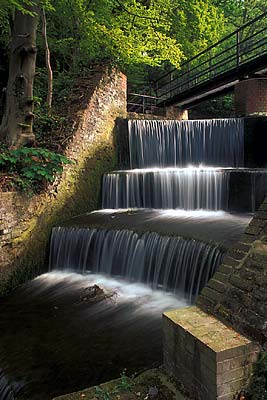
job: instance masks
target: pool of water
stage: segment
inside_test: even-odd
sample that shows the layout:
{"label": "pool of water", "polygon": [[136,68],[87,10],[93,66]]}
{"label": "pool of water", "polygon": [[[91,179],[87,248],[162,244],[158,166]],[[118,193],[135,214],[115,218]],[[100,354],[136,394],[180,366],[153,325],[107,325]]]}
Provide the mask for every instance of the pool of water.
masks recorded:
{"label": "pool of water", "polygon": [[[162,355],[161,336],[162,311],[187,305],[184,301],[170,294],[152,290],[144,285],[127,283],[123,280],[97,275],[82,275],[66,272],[52,272],[40,276],[29,282],[1,301],[0,306],[1,319],[0,324],[1,337],[0,344],[0,388],[1,400],[23,399],[28,400],[47,400],[61,394],[68,393],[106,381],[119,376],[123,369],[127,367],[127,373],[131,374],[161,364]],[[95,284],[104,289],[108,296],[100,302],[92,302],[88,300],[87,289]]]}

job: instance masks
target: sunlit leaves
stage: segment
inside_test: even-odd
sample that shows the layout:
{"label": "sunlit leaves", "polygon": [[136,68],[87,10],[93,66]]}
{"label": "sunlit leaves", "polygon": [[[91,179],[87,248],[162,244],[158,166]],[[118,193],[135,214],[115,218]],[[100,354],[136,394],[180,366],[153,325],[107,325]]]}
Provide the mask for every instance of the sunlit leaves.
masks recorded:
{"label": "sunlit leaves", "polygon": [[128,0],[74,0],[70,2],[63,0],[55,0],[53,4],[56,11],[50,15],[50,35],[51,50],[57,50],[66,63],[86,64],[92,60],[105,59],[124,67],[135,64],[159,65],[165,60],[178,67],[186,55],[191,55],[217,39],[224,19],[207,0],[152,0],[148,1]]}

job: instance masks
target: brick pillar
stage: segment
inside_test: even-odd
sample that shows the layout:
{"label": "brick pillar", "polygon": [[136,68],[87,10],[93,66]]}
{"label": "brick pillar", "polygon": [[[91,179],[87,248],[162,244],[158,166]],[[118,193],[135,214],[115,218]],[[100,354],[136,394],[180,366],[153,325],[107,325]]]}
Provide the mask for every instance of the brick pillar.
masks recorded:
{"label": "brick pillar", "polygon": [[188,120],[188,110],[175,106],[168,106],[170,107],[166,107],[165,114],[166,117],[168,118],[172,118],[176,120]]}
{"label": "brick pillar", "polygon": [[196,307],[189,307],[182,309],[174,310],[163,314],[163,342],[164,364],[165,369],[168,374],[181,384],[190,395],[192,399],[199,400],[232,400],[237,398],[239,392],[247,387],[252,374],[253,363],[257,361],[259,349],[258,346],[248,339],[242,336],[213,317],[205,313]]}
{"label": "brick pillar", "polygon": [[241,81],[235,86],[235,105],[236,115],[239,116],[263,115],[267,115],[267,78],[254,78]]}

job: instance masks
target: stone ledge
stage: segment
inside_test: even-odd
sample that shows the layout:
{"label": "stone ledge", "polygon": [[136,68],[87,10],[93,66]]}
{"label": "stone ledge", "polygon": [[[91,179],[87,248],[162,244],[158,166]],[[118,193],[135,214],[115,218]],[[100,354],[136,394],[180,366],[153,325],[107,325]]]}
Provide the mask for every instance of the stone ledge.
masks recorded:
{"label": "stone ledge", "polygon": [[248,382],[251,375],[253,362],[255,362],[259,350],[257,346],[251,341],[225,325],[214,317],[205,313],[195,306],[177,310],[164,313],[163,326],[164,365],[169,374],[185,386],[186,389],[195,400],[213,400],[218,399],[229,400],[233,400],[233,394],[237,393],[245,387]]}

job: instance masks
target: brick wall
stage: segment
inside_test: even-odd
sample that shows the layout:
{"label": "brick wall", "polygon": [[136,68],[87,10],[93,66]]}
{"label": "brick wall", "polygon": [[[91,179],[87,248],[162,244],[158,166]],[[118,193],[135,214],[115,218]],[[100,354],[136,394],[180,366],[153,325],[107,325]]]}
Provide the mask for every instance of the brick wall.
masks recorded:
{"label": "brick wall", "polygon": [[76,94],[80,97],[82,92],[84,103],[78,107],[75,98],[69,106],[70,121],[75,120],[74,127],[69,123],[69,131],[73,133],[72,139],[65,151],[66,156],[73,161],[73,164],[65,166],[63,175],[54,182],[45,193],[30,198],[26,195],[15,193],[0,193],[0,295],[5,293],[20,283],[33,276],[47,267],[47,258],[49,242],[52,227],[75,215],[96,209],[100,206],[101,179],[102,174],[115,168],[116,164],[116,154],[114,142],[114,128],[116,118],[125,116],[126,110],[126,77],[118,72],[111,72],[104,71],[95,73],[87,86],[80,89]]}
{"label": "brick wall", "polygon": [[267,78],[254,78],[241,81],[235,86],[235,107],[236,115],[241,116],[249,116],[255,114],[267,114]]}
{"label": "brick wall", "polygon": [[205,313],[196,307],[190,307],[164,313],[163,320],[163,344],[164,366],[168,373],[185,388],[185,390],[192,400],[231,400],[236,399],[239,392],[247,386],[251,376],[253,364],[257,359],[259,349],[254,343],[223,324],[213,317]]}
{"label": "brick wall", "polygon": [[267,342],[267,236],[267,199],[265,199],[241,238],[225,255],[221,265],[206,287],[202,291],[197,300],[197,305],[202,309],[214,315],[238,331],[254,339],[262,345],[266,346]]}

